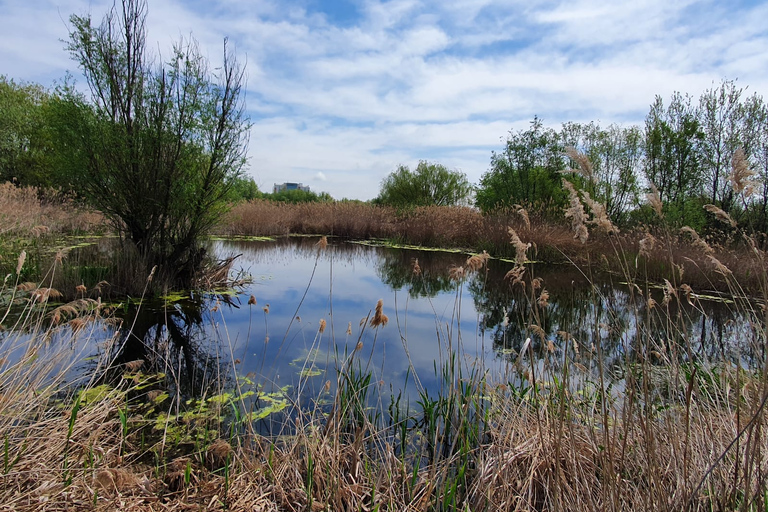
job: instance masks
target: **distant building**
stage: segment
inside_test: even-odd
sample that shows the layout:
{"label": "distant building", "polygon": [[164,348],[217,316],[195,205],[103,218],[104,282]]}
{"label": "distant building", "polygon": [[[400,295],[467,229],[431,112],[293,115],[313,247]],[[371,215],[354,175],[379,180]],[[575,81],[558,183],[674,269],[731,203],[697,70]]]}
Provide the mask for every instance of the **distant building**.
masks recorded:
{"label": "distant building", "polygon": [[282,184],[274,184],[273,193],[278,193],[278,192],[294,190],[299,190],[307,192],[310,192],[310,186],[305,186],[301,183],[295,183],[287,182]]}

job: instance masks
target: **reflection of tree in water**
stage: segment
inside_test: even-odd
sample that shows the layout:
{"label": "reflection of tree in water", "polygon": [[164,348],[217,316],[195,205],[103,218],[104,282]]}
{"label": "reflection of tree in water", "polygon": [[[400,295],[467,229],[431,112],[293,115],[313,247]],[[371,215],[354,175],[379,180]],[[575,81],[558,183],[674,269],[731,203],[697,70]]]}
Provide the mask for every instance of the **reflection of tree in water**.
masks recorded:
{"label": "reflection of tree in water", "polygon": [[[138,360],[143,361],[142,371],[148,374],[163,373],[167,375],[170,387],[177,391],[183,400],[201,396],[213,386],[217,389],[224,388],[231,379],[226,369],[228,365],[221,363],[216,341],[207,334],[204,314],[212,305],[211,300],[197,295],[164,308],[146,305],[126,312],[122,331],[111,355],[112,364],[104,377],[108,380],[122,375],[126,363]],[[219,299],[228,301],[227,296]]]}
{"label": "reflection of tree in water", "polygon": [[[643,292],[627,285],[617,285],[606,279],[593,278],[591,284],[573,268],[528,268],[524,286],[519,284],[512,286],[503,276],[512,266],[499,261],[490,261],[486,275],[479,275],[470,280],[468,287],[480,317],[480,333],[489,335],[497,351],[509,358],[516,358],[509,349],[519,352],[527,338],[531,338],[531,345],[538,354],[545,354],[549,347],[554,347],[559,354],[566,347],[571,355],[575,353],[574,345],[578,345],[581,356],[594,357],[600,350],[606,369],[641,356],[660,363],[673,360],[739,358],[747,364],[755,365],[761,358],[760,330],[753,328],[743,312],[730,310],[724,302],[706,301],[690,304],[681,296],[665,302],[663,291],[654,289]],[[532,277],[540,277],[549,294],[548,304],[545,308],[536,303],[540,290],[532,291]],[[654,297],[656,304],[652,309],[648,305],[649,296]]]}
{"label": "reflection of tree in water", "polygon": [[[424,251],[393,249],[387,249],[381,253],[376,268],[377,274],[383,283],[396,290],[407,288],[410,297],[433,297],[442,292],[454,289],[456,285],[449,277],[449,271],[451,267],[463,265],[466,260],[466,255],[436,251]],[[417,275],[414,271],[414,265],[417,259],[420,271]]]}

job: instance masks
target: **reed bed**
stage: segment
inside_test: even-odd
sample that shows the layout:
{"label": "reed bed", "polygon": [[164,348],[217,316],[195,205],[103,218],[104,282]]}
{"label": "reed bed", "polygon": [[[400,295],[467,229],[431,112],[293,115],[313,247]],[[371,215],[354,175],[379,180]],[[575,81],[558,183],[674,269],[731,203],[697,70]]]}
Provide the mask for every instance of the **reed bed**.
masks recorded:
{"label": "reed bed", "polygon": [[0,236],[19,236],[36,238],[46,234],[57,234],[77,232],[101,232],[104,221],[101,214],[79,207],[72,198],[62,197],[51,191],[44,192],[32,187],[18,187],[11,182],[0,183],[0,232]]}
{"label": "reed bed", "polygon": [[[237,205],[216,228],[221,235],[252,236],[283,236],[293,234],[328,235],[357,240],[377,239],[414,246],[463,249],[468,252],[488,251],[493,257],[515,259],[516,249],[509,241],[508,229],[512,229],[531,246],[528,255],[531,260],[552,263],[570,263],[583,267],[613,272],[621,276],[628,272],[633,279],[652,279],[660,282],[674,273],[684,273],[689,284],[702,290],[730,292],[728,283],[713,263],[712,257],[726,265],[744,293],[761,293],[763,269],[753,254],[761,246],[739,235],[737,230],[703,240],[689,230],[671,230],[662,223],[654,227],[640,227],[626,231],[597,229],[575,233],[573,225],[531,216],[521,207],[485,215],[470,207],[421,207],[404,210],[358,202],[316,203],[291,204],[266,200],[256,200]],[[586,220],[592,225],[608,219],[591,218],[582,211],[583,217],[575,224],[587,229]],[[652,245],[644,245],[643,240],[653,240]],[[593,200],[592,207],[600,207]]]}

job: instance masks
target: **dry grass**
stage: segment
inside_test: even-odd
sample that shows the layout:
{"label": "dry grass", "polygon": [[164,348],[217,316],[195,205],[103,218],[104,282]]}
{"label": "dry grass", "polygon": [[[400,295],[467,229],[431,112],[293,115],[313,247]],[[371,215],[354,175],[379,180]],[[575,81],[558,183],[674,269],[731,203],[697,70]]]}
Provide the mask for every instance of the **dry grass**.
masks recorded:
{"label": "dry grass", "polygon": [[20,188],[9,182],[0,184],[0,236],[7,236],[11,235],[35,238],[45,234],[56,234],[74,232],[85,232],[102,231],[104,222],[103,217],[97,213],[78,207],[72,199],[41,200],[38,189],[31,187]]}

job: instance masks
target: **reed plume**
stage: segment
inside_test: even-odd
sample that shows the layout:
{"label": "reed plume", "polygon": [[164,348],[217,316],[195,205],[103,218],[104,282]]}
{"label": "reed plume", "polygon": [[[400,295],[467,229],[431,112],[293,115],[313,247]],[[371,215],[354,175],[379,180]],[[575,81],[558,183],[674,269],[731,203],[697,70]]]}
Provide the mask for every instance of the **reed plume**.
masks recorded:
{"label": "reed plume", "polygon": [[578,169],[568,169],[568,172],[574,172],[579,174],[593,183],[595,180],[592,164],[588,157],[573,146],[568,146],[565,150],[567,156],[576,162],[578,166]]}
{"label": "reed plume", "polygon": [[654,183],[650,183],[650,192],[646,194],[646,198],[648,202],[656,213],[659,218],[663,218],[663,204],[660,198],[659,192]]}
{"label": "reed plume", "polygon": [[750,168],[748,160],[742,148],[738,148],[734,153],[732,160],[732,170],[728,177],[728,181],[730,182],[735,193],[739,194],[743,193],[745,198],[749,198],[755,191],[759,182],[754,179],[755,171]]}
{"label": "reed plume", "polygon": [[510,242],[515,249],[515,260],[516,264],[520,265],[524,264],[527,260],[527,250],[531,247],[531,243],[524,243],[519,237],[514,229],[508,227],[508,232],[510,236]]}
{"label": "reed plume", "polygon": [[529,215],[526,209],[524,209],[521,205],[517,204],[516,204],[512,206],[514,207],[516,212],[523,220],[525,224],[527,229],[530,229],[531,225]]}
{"label": "reed plume", "polygon": [[586,225],[588,218],[585,212],[576,190],[572,184],[568,180],[563,180],[563,184],[569,194],[569,202],[570,206],[565,210],[565,217],[571,219],[572,227],[574,233],[574,239],[578,239],[582,244],[586,243],[589,235]]}
{"label": "reed plume", "polygon": [[736,221],[727,213],[720,208],[715,205],[711,204],[704,205],[704,209],[713,214],[714,214],[717,219],[724,223],[730,224],[729,225],[734,228],[737,227]]}
{"label": "reed plume", "polygon": [[376,305],[374,315],[370,322],[370,327],[386,326],[389,320],[387,315],[383,314],[383,299],[379,299]]}

